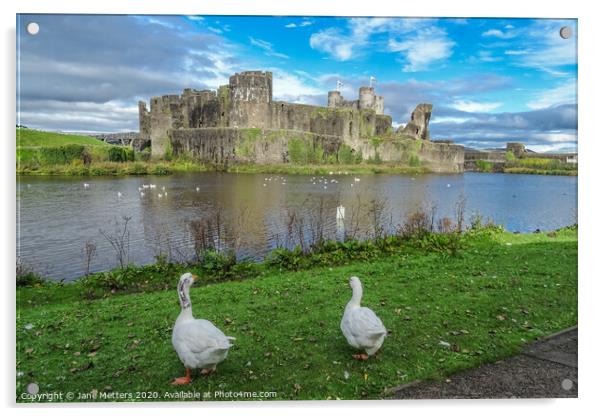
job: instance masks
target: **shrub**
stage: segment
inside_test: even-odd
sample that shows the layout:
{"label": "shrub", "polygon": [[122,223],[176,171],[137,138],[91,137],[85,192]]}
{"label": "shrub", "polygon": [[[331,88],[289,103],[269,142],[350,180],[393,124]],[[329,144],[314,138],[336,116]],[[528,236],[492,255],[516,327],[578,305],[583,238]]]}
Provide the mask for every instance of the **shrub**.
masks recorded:
{"label": "shrub", "polygon": [[428,251],[434,251],[451,255],[456,255],[463,246],[462,235],[461,233],[451,232],[453,233],[427,233],[414,241],[414,245],[419,248]]}
{"label": "shrub", "polygon": [[338,159],[339,163],[344,164],[356,164],[361,163],[362,159],[361,151],[355,152],[349,145],[343,144],[340,148],[338,154]]}
{"label": "shrub", "polygon": [[482,160],[476,160],[475,162],[477,169],[481,172],[492,172],[493,170],[493,163]]}
{"label": "shrub", "polygon": [[59,165],[68,164],[77,159],[81,159],[85,148],[82,145],[70,144],[69,145],[49,147],[40,147],[38,150],[39,160],[42,165]]}
{"label": "shrub", "polygon": [[148,148],[140,152],[135,152],[135,158],[133,159],[145,162],[148,162],[151,158],[151,153],[150,148]]}
{"label": "shrub", "polygon": [[134,160],[134,154],[132,149],[130,148],[118,146],[111,146],[108,151],[108,160],[112,162],[125,162]]}
{"label": "shrub", "polygon": [[45,284],[45,280],[38,274],[28,265],[19,258],[17,258],[16,265],[16,287],[28,287]]}
{"label": "shrub", "polygon": [[299,270],[308,267],[309,263],[300,246],[297,246],[291,250],[284,248],[279,248],[275,249],[269,253],[266,259],[266,263],[271,266],[282,268],[288,270]]}
{"label": "shrub", "polygon": [[421,164],[421,162],[418,156],[416,155],[411,155],[408,161],[409,166],[412,167],[419,167]]}

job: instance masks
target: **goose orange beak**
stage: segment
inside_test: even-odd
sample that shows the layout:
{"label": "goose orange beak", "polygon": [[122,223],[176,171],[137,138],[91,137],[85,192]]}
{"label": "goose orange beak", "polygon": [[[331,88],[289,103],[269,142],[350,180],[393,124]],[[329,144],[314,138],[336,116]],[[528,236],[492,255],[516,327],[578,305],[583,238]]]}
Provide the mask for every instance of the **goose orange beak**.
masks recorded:
{"label": "goose orange beak", "polygon": [[194,283],[196,281],[198,280],[198,276],[194,275],[192,275],[192,279]]}

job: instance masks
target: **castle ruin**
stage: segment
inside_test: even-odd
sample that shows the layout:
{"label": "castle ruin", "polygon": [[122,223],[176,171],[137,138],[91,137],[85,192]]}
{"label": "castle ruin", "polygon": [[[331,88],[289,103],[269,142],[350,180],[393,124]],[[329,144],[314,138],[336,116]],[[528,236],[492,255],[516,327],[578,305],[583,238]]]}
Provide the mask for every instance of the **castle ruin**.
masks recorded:
{"label": "castle ruin", "polygon": [[[273,101],[272,72],[249,71],[234,74],[230,77],[228,85],[220,86],[217,91],[185,89],[181,95],[168,95],[150,98],[150,111],[144,101],[139,102],[140,139],[150,141],[152,157],[161,157],[170,152],[176,155],[187,154],[205,162],[219,164],[240,163],[287,163],[293,161],[290,149],[291,142],[302,143],[304,149],[310,149],[331,163],[338,163],[341,149],[356,155],[361,160],[403,162],[412,156],[433,165],[435,171],[462,171],[463,152],[459,151],[460,146],[433,143],[429,141],[428,124],[432,108],[431,104],[420,104],[413,113],[411,121],[403,128],[393,131],[391,117],[384,114],[384,97],[376,95],[373,87],[360,87],[358,100],[346,101],[339,91],[329,91],[328,96],[328,107]],[[401,143],[409,140],[419,143],[415,144]]]}

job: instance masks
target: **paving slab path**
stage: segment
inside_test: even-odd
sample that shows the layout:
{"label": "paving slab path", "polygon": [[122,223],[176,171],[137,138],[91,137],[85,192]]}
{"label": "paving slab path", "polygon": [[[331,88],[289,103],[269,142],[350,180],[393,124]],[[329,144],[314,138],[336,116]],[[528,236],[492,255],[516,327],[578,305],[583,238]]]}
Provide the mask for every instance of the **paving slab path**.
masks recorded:
{"label": "paving slab path", "polygon": [[460,372],[450,376],[444,381],[419,381],[389,389],[390,399],[450,399],[455,398],[474,399],[499,398],[578,398],[578,328],[573,327],[527,345],[519,355],[493,363],[483,365],[477,368]]}

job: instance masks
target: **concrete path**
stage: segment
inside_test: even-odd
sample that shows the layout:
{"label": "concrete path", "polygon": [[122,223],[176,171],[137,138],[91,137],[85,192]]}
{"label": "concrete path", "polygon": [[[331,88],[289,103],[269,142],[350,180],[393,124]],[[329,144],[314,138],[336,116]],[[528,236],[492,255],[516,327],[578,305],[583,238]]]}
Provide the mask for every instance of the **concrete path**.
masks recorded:
{"label": "concrete path", "polygon": [[521,354],[510,358],[452,375],[445,381],[441,382],[430,381],[409,383],[389,390],[391,399],[447,399],[458,398],[473,399],[496,398],[559,398],[563,397],[574,398],[578,397],[578,373],[577,362],[578,328],[574,327],[527,345]]}

